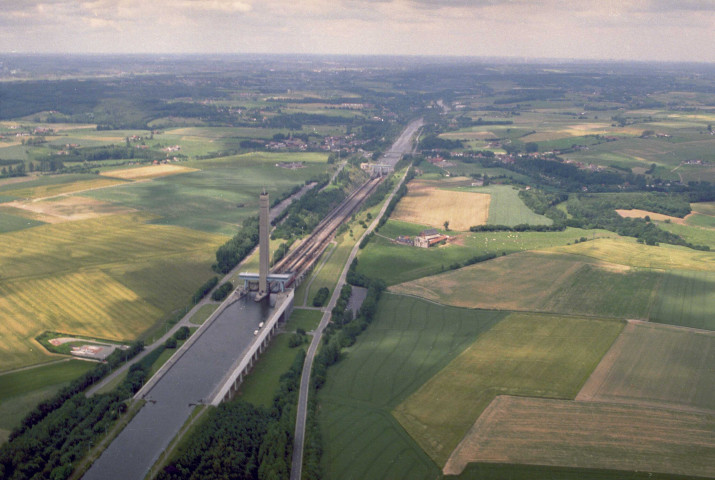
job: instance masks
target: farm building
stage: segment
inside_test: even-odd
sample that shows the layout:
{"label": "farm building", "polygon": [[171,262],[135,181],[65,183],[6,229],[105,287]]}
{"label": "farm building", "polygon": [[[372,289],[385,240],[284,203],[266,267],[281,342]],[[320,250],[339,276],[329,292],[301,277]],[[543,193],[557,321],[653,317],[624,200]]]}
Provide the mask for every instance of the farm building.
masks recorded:
{"label": "farm building", "polygon": [[408,245],[412,246],[413,245],[413,241],[412,240],[409,236],[399,235],[395,240],[396,243]]}
{"label": "farm building", "polygon": [[422,248],[428,248],[437,244],[440,242],[449,238],[447,235],[440,234],[436,229],[428,229],[421,232],[414,240],[414,246]]}

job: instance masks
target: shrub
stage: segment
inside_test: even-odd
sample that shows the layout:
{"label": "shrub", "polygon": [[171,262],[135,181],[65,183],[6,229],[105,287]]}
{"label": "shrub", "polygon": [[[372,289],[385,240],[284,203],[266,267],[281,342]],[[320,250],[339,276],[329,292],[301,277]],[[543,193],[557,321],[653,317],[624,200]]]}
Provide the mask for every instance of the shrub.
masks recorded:
{"label": "shrub", "polygon": [[211,298],[215,301],[221,301],[225,299],[232,290],[233,286],[231,282],[226,282],[223,284],[213,292]]}
{"label": "shrub", "polygon": [[322,307],[325,303],[328,298],[329,294],[329,289],[326,287],[321,287],[317,292],[313,299],[312,303],[314,307]]}

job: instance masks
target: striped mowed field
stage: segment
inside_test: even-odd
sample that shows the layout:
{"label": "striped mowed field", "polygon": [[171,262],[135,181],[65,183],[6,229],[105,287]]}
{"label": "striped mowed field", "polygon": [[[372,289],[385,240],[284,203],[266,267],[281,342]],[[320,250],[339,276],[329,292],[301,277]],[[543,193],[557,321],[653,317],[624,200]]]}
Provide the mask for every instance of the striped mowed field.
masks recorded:
{"label": "striped mowed field", "polygon": [[548,465],[595,469],[661,472],[684,475],[711,477],[715,460],[715,443],[712,438],[715,427],[715,415],[620,404],[576,402],[561,400],[500,396],[495,399],[457,449],[443,471],[449,474],[459,474],[470,461],[515,463],[531,465]]}
{"label": "striped mowed field", "polygon": [[2,247],[0,254],[0,371],[46,361],[50,358],[33,339],[42,331],[49,330],[120,340],[135,340],[159,321],[185,305],[192,292],[212,274],[210,267],[216,249],[226,238],[180,227],[147,224],[153,217],[143,214],[129,214],[42,226],[1,235]]}

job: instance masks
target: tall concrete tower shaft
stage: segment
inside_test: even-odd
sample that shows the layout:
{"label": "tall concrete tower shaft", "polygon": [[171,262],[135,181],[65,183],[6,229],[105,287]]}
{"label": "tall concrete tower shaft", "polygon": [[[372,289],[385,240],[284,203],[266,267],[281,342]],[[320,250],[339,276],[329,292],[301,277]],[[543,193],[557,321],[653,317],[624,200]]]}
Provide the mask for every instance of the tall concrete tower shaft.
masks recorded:
{"label": "tall concrete tower shaft", "polygon": [[258,296],[261,297],[268,293],[267,278],[269,267],[269,196],[264,190],[259,199],[259,287]]}

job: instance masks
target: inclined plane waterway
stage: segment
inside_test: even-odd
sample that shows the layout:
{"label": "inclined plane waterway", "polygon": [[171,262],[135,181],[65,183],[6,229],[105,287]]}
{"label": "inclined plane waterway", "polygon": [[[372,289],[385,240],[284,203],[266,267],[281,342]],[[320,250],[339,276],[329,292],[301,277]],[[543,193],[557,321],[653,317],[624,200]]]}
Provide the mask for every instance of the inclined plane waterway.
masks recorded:
{"label": "inclined plane waterway", "polygon": [[90,480],[131,480],[143,478],[189,417],[193,409],[200,404],[210,404],[212,397],[221,386],[227,375],[245,355],[256,338],[254,334],[260,322],[265,322],[277,312],[277,307],[270,308],[266,301],[258,303],[245,296],[239,300],[229,305],[194,335],[199,335],[148,391],[140,392],[146,403],[82,478]]}

